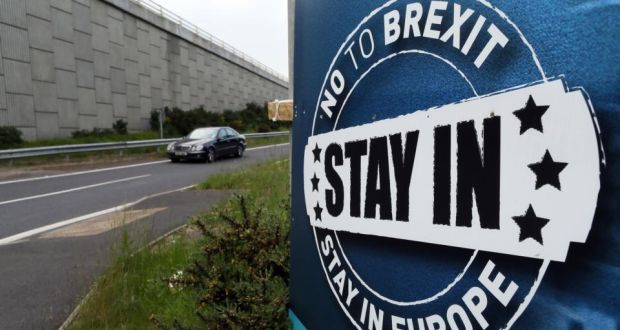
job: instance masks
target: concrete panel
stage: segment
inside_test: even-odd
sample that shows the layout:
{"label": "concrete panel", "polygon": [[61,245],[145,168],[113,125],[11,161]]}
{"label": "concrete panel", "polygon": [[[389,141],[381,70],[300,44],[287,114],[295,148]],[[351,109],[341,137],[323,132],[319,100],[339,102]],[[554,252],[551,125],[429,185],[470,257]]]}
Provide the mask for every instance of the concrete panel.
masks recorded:
{"label": "concrete panel", "polygon": [[151,105],[153,109],[159,109],[163,107],[162,91],[161,88],[152,88],[151,91],[151,99],[152,103]]}
{"label": "concrete panel", "polygon": [[55,81],[54,58],[54,53],[35,49],[31,49],[30,56],[31,54],[32,79],[36,80],[53,82]]}
{"label": "concrete panel", "polygon": [[161,68],[161,62],[163,62],[162,58],[160,55],[160,49],[159,47],[154,45],[150,45],[150,63],[151,67]]}
{"label": "concrete panel", "polygon": [[139,82],[138,63],[129,60],[125,60],[125,64],[126,82],[128,83],[135,84],[139,84]]}
{"label": "concrete panel", "polygon": [[151,88],[151,80],[149,76],[140,75],[139,78],[140,92],[140,96],[143,97],[149,97],[152,95],[150,94]]}
{"label": "concrete panel", "polygon": [[[0,76],[0,109],[5,109],[7,108],[6,91],[5,84],[5,80],[4,76]],[[0,125],[1,126],[2,126],[1,122]]]}
{"label": "concrete panel", "polygon": [[49,20],[51,19],[51,15],[50,6],[49,0],[27,0],[25,1],[27,13],[30,15]]}
{"label": "concrete panel", "polygon": [[56,68],[61,69],[72,71],[76,71],[75,56],[75,52],[73,43],[64,41],[59,39],[54,39],[54,63]]}
{"label": "concrete panel", "polygon": [[139,52],[138,63],[139,69],[139,73],[144,75],[148,75],[150,72],[150,54],[146,53]]}
{"label": "concrete panel", "polygon": [[59,130],[59,117],[57,113],[52,113],[39,112],[35,113],[36,119],[37,139],[47,139],[52,138],[58,136]]}
{"label": "concrete panel", "polygon": [[114,7],[110,6],[108,6],[108,15],[113,18],[119,21],[121,21],[124,19],[124,15],[122,11]]}
{"label": "concrete panel", "polygon": [[91,130],[97,126],[97,116],[95,115],[79,115],[79,129],[82,130]]}
{"label": "concrete panel", "polygon": [[194,60],[190,60],[189,63],[188,67],[189,71],[189,77],[192,78],[197,78],[198,73],[198,69],[197,62]]}
{"label": "concrete panel", "polygon": [[160,62],[161,68],[162,76],[167,78],[168,76],[169,78],[169,71],[170,73],[169,66],[169,61],[164,58],[163,57],[161,64]]}
{"label": "concrete panel", "polygon": [[53,34],[56,38],[71,42],[73,41],[73,18],[71,14],[65,12],[55,8],[52,8],[51,11],[52,16],[52,20]]}
{"label": "concrete panel", "polygon": [[107,104],[97,103],[97,124],[96,124],[98,128],[112,128],[114,116],[113,110],[111,104]]}
{"label": "concrete panel", "polygon": [[20,62],[7,59],[4,59],[3,63],[4,67],[5,75],[6,90],[8,93],[27,94],[32,94],[32,90],[31,67],[29,63]]}
{"label": "concrete panel", "polygon": [[33,83],[33,94],[35,110],[39,112],[57,112],[56,99],[56,87],[54,83],[35,81]]}
{"label": "concrete panel", "polygon": [[150,39],[149,38],[148,31],[145,31],[141,29],[137,30],[138,50],[142,52],[147,53],[150,51],[150,47],[149,43]]}
{"label": "concrete panel", "polygon": [[2,0],[0,3],[0,22],[23,28],[25,29],[27,26],[26,9],[26,2],[23,0]]}
{"label": "concrete panel", "polygon": [[179,49],[180,59],[180,64],[185,66],[188,65],[189,61],[189,52],[188,47],[189,47],[187,43],[181,40]]}
{"label": "concrete panel", "polygon": [[62,128],[67,128],[76,129],[79,127],[78,116],[77,102],[73,100],[66,100],[60,99],[56,101],[59,121],[59,126]]}
{"label": "concrete panel", "polygon": [[124,34],[127,36],[129,36],[135,39],[137,38],[137,27],[136,18],[133,18],[135,17],[129,15],[125,15],[124,20],[123,18]]}
{"label": "concrete panel", "polygon": [[172,98],[171,85],[169,80],[162,80],[162,98],[164,102],[164,103],[169,102],[171,103],[172,102]]}
{"label": "concrete panel", "polygon": [[151,27],[150,24],[149,24],[143,20],[142,21],[141,19],[137,21],[137,28],[148,32],[149,28]]}
{"label": "concrete panel", "polygon": [[156,88],[162,88],[162,82],[163,76],[160,68],[155,67],[151,67],[151,77],[150,81],[151,83],[151,87]]}
{"label": "concrete panel", "polygon": [[57,85],[57,95],[59,98],[70,99],[76,100],[78,95],[77,90],[77,81],[75,72],[66,71],[57,69],[56,71]]}
{"label": "concrete panel", "polygon": [[73,25],[75,30],[90,34],[92,33],[91,14],[90,7],[76,2],[73,7]]}
{"label": "concrete panel", "polygon": [[128,107],[127,114],[128,129],[134,131],[142,130],[141,119],[141,115],[140,108],[141,107],[138,106],[134,107]]}
{"label": "concrete panel", "polygon": [[95,1],[91,1],[91,16],[92,22],[96,23],[100,25],[105,26],[108,22],[107,5],[101,1],[99,0],[93,0]]}
{"label": "concrete panel", "polygon": [[149,30],[149,41],[150,45],[160,46],[161,42],[161,36],[163,32],[157,28],[153,27],[150,27]]}
{"label": "concrete panel", "polygon": [[33,97],[30,95],[22,95],[7,93],[8,124],[12,126],[25,127],[35,127],[35,115]]}
{"label": "concrete panel", "polygon": [[112,68],[110,74],[111,72],[111,91],[114,93],[125,93],[126,91],[126,81],[125,70],[120,69]]}
{"label": "concrete panel", "polygon": [[127,117],[127,98],[125,94],[121,94],[113,93],[113,104],[112,102],[114,117],[117,118],[123,118]]}
{"label": "concrete panel", "polygon": [[126,92],[127,98],[127,103],[128,107],[140,107],[140,100],[139,87],[140,86],[136,85],[127,84],[127,94]]}
{"label": "concrete panel", "polygon": [[30,43],[30,47],[49,51],[53,49],[52,38],[52,29],[51,24],[49,21],[32,16],[28,16],[28,31]]}
{"label": "concrete panel", "polygon": [[95,79],[95,90],[96,102],[100,103],[104,103],[111,104],[112,100],[111,89],[111,80],[97,77]]}
{"label": "concrete panel", "polygon": [[190,95],[198,95],[199,91],[198,84],[198,79],[196,78],[190,78]]}
{"label": "concrete panel", "polygon": [[74,46],[75,50],[75,57],[82,60],[93,61],[94,58],[92,46],[92,39],[91,35],[83,32],[75,31],[74,36],[75,42]]}
{"label": "concrete panel", "polygon": [[123,46],[118,45],[114,43],[110,43],[110,51],[109,55],[110,61],[110,66],[114,68],[123,69],[125,64],[124,59],[125,59]]}
{"label": "concrete panel", "polygon": [[0,126],[9,126],[8,110],[4,109],[0,109]]}
{"label": "concrete panel", "polygon": [[103,26],[101,26],[94,24],[92,27],[92,36],[93,40],[92,45],[94,49],[107,53],[109,52],[109,32],[107,28]]}
{"label": "concrete panel", "polygon": [[190,102],[190,87],[186,85],[182,85],[181,92],[181,102],[187,104],[191,103]]}
{"label": "concrete panel", "polygon": [[4,24],[0,24],[0,38],[2,57],[23,61],[29,61],[29,42],[27,30]]}
{"label": "concrete panel", "polygon": [[92,115],[96,115],[97,108],[96,110],[95,89],[85,88],[79,88],[78,91],[77,109],[76,113],[83,114]]}
{"label": "concrete panel", "polygon": [[83,87],[94,89],[94,66],[92,62],[78,60],[76,61],[77,73],[77,82],[78,86]]}
{"label": "concrete panel", "polygon": [[110,76],[110,61],[108,53],[98,51],[94,51],[94,57],[95,77],[107,78],[111,77]]}
{"label": "concrete panel", "polygon": [[153,109],[151,99],[148,97],[141,97],[140,100],[140,110],[141,118],[150,118],[150,114]]}
{"label": "concrete panel", "polygon": [[108,17],[108,27],[110,39],[110,41],[120,45],[123,45],[124,39],[124,29],[123,24],[121,20],[118,20],[112,17]]}
{"label": "concrete panel", "polygon": [[72,0],[51,0],[51,6],[57,8],[66,12],[71,13],[72,11]]}
{"label": "concrete panel", "polygon": [[127,36],[125,36],[123,51],[124,49],[124,55],[125,59],[129,59],[134,61],[137,62],[138,60],[139,54],[137,46],[137,40],[131,37]]}
{"label": "concrete panel", "polygon": [[[85,6],[90,7],[90,0],[74,0],[74,4],[81,4]],[[93,0],[96,1],[98,0]],[[74,7],[75,9],[75,6]]]}

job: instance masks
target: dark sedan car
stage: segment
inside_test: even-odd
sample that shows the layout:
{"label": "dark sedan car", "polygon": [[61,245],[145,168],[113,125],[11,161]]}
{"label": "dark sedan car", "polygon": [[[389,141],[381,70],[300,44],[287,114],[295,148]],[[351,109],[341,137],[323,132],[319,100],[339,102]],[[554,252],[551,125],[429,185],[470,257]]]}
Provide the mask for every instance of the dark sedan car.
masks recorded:
{"label": "dark sedan car", "polygon": [[206,127],[204,128],[198,128],[194,130],[188,135],[179,141],[169,144],[167,148],[167,154],[171,161],[176,162],[180,160],[198,160],[212,162],[221,156],[232,155],[239,157],[243,156],[246,146],[246,141],[245,137],[229,127]]}

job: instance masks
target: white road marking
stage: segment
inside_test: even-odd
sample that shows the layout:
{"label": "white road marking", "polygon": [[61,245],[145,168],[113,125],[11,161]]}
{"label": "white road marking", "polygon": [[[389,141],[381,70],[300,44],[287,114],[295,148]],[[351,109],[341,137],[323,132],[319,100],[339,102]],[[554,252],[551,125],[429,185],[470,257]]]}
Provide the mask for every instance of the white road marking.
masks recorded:
{"label": "white road marking", "polygon": [[290,144],[290,142],[285,143],[277,144],[276,144],[264,146],[251,148],[249,148],[245,151],[250,151],[262,149],[275,147],[282,146]]}
{"label": "white road marking", "polygon": [[107,209],[65,220],[54,223],[23,232],[1,239],[0,240],[0,246],[14,243],[19,241],[42,233],[73,224],[110,213],[123,211],[146,200],[147,199],[171,193],[190,189],[196,187],[196,185],[190,185],[177,189],[151,195],[141,198],[135,201]]}
{"label": "white road marking", "polygon": [[160,161],[155,161],[151,162],[128,165],[106,168],[75,172],[61,174],[21,179],[9,181],[0,182],[0,185],[4,185],[9,184],[25,182],[64,177],[86,174],[102,172],[130,168],[158,164],[168,162],[168,160],[162,160]]}
{"label": "white road marking", "polygon": [[72,224],[89,219],[95,217],[107,214],[113,212],[121,211],[136,204],[142,200],[134,202],[125,204],[115,207],[104,210],[81,216],[67,220],[58,222],[48,225],[40,227],[7,237],[0,240],[0,246],[10,244],[23,239],[48,231]]}
{"label": "white road marking", "polygon": [[[75,172],[66,173],[54,175],[21,179],[0,182],[0,185],[4,185],[25,182],[64,177],[87,174],[109,171],[137,167],[166,163],[170,160],[159,160],[161,161],[156,161],[136,164],[120,166],[98,169]],[[290,144],[288,143],[280,143],[282,144],[277,144],[259,147],[251,148],[246,149],[246,151],[250,151],[268,148],[282,146]]]}
{"label": "white road marking", "polygon": [[47,197],[61,194],[83,190],[102,186],[117,183],[143,178],[151,176],[151,174],[147,174],[145,175],[137,176],[116,180],[99,183],[70,189],[48,193],[44,194],[36,195],[5,201],[0,202],[0,206],[3,205],[15,203],[29,200]]}

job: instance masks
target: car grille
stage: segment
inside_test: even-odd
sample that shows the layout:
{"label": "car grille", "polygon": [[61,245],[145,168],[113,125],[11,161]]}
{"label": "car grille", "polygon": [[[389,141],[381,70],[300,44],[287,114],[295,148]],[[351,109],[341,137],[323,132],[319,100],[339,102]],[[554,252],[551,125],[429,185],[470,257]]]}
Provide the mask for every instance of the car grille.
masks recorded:
{"label": "car grille", "polygon": [[189,151],[190,147],[188,146],[175,146],[174,150],[177,151]]}

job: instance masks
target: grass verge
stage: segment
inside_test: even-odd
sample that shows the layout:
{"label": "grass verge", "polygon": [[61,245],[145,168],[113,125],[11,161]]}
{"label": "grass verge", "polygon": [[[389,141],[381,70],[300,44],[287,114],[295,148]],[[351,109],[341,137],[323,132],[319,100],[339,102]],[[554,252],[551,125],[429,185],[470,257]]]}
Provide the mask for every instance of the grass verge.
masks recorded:
{"label": "grass verge", "polygon": [[[204,235],[192,240],[183,230],[153,247],[135,252],[125,238],[119,245],[113,264],[97,281],[94,290],[68,329],[86,329],[229,328],[245,328],[249,323],[261,328],[280,328],[287,324],[286,317],[288,294],[286,283],[288,276],[288,248],[287,237],[288,230],[289,160],[280,159],[244,168],[237,171],[210,177],[208,181],[200,185],[198,189],[233,189],[239,191],[239,197],[219,205],[211,212],[196,218]],[[216,276],[200,274],[201,264],[206,263],[220,270],[224,278],[237,278],[240,273],[247,282],[241,284],[224,280]],[[261,245],[249,244],[254,236],[279,239],[278,248],[270,248],[274,243],[269,241],[258,251],[253,251]],[[279,274],[268,273],[271,264],[279,264]],[[222,250],[229,251],[237,256],[244,254],[243,260],[228,257]],[[260,269],[259,284],[254,283],[257,277],[252,276],[254,269]],[[257,288],[270,287],[267,294],[253,292]],[[266,295],[262,301],[269,301],[273,304],[259,303],[255,299],[262,294]],[[276,281],[275,277],[287,279]],[[248,227],[253,230],[248,236]],[[238,276],[228,276],[232,272]]]}

